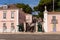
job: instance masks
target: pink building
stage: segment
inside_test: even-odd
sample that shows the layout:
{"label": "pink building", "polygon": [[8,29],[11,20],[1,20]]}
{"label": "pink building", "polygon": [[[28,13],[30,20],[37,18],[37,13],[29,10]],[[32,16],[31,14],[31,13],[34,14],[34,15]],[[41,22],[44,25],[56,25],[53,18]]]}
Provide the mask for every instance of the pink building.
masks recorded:
{"label": "pink building", "polygon": [[28,23],[27,22],[31,23],[32,21],[32,15],[24,12],[23,11],[22,7],[19,11],[19,24],[24,24],[24,22]]}
{"label": "pink building", "polygon": [[60,32],[60,12],[49,12],[45,9],[47,8],[45,6],[44,17],[44,25],[43,25],[45,32]]}
{"label": "pink building", "polygon": [[17,32],[18,30],[18,26],[17,28],[18,22],[18,15],[19,9],[15,8],[11,9],[10,7],[9,9],[7,5],[4,5],[0,7],[1,8],[0,11],[0,32]]}
{"label": "pink building", "polygon": [[32,22],[32,15],[24,13],[22,10],[22,9],[17,8],[15,5],[11,5],[7,6],[8,5],[4,5],[0,6],[0,32],[18,32],[18,25],[22,23],[24,24],[24,22]]}

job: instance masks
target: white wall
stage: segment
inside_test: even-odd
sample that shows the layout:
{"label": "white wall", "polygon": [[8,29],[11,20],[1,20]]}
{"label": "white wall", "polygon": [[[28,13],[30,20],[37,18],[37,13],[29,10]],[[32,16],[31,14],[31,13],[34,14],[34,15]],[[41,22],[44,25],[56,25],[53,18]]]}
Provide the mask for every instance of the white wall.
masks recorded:
{"label": "white wall", "polygon": [[44,24],[43,25],[45,33],[46,32],[48,32],[47,20],[47,17],[48,13],[46,9],[44,12]]}
{"label": "white wall", "polygon": [[32,15],[28,14],[26,16],[26,22],[31,23],[32,21]]}
{"label": "white wall", "polygon": [[17,9],[17,21],[16,28],[16,32],[18,32],[18,28],[19,22],[19,9]]}

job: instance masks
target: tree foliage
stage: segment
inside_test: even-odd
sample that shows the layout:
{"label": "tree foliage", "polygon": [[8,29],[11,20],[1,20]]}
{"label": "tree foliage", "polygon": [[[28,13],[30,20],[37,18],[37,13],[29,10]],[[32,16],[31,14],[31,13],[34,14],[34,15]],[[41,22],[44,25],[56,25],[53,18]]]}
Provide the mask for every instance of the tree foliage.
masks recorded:
{"label": "tree foliage", "polygon": [[[40,11],[42,13],[44,10],[44,6],[47,6],[47,10],[49,11],[53,11],[53,0],[40,0],[38,6],[35,6],[34,9],[36,11]],[[60,11],[60,0],[54,0],[54,5],[55,3],[54,7],[55,12],[56,11]],[[41,16],[44,15],[39,13],[40,17]]]}
{"label": "tree foliage", "polygon": [[27,4],[22,4],[18,3],[15,5],[19,8],[22,8],[24,12],[29,13],[31,14],[32,10],[32,8]]}

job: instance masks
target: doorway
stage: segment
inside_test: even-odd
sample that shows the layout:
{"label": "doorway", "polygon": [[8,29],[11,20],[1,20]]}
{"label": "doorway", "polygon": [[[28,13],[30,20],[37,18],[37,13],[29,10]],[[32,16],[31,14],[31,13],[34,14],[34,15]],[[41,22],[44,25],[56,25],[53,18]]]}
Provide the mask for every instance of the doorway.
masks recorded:
{"label": "doorway", "polygon": [[18,25],[18,30],[19,32],[23,32],[24,30],[24,26],[25,25],[22,24]]}
{"label": "doorway", "polygon": [[53,24],[53,32],[56,32],[56,24]]}
{"label": "doorway", "polygon": [[38,32],[42,32],[42,26],[40,22],[38,24]]}

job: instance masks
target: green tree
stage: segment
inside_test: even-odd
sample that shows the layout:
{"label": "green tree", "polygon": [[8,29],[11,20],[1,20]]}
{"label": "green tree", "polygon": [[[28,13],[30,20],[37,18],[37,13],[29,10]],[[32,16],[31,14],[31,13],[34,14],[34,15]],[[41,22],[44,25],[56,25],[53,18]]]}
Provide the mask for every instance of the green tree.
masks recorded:
{"label": "green tree", "polygon": [[23,8],[23,11],[27,13],[30,13],[31,15],[32,9],[28,4],[22,4],[18,3],[15,5],[19,8]]}
{"label": "green tree", "polygon": [[[38,6],[35,6],[34,9],[36,11],[40,11],[42,13],[38,13],[40,14],[38,15],[42,17],[44,9],[44,6],[47,6],[47,10],[49,11],[53,11],[53,0],[40,0]],[[60,11],[60,0],[54,0],[54,5],[55,3],[54,8],[55,11]]]}

